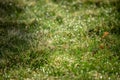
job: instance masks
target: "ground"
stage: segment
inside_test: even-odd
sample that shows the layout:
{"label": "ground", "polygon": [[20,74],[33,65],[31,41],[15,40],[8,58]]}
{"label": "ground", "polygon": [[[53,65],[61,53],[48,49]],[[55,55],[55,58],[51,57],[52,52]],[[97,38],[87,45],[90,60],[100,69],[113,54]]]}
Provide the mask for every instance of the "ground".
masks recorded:
{"label": "ground", "polygon": [[0,4],[4,7],[0,7],[0,27],[1,25],[0,32],[0,80],[120,80],[120,49],[119,51],[120,44],[119,39],[120,41],[120,15],[119,11],[120,9],[119,0],[79,0],[24,0],[13,2],[11,1],[4,3],[0,1]]}

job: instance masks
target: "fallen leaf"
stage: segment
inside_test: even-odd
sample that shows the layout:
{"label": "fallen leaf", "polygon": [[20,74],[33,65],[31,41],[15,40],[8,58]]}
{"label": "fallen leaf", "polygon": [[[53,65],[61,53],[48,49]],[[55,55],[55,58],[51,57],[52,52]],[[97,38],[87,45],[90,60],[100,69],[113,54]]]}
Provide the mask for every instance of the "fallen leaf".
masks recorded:
{"label": "fallen leaf", "polygon": [[103,43],[99,45],[100,50],[101,49],[104,49],[104,44]]}
{"label": "fallen leaf", "polygon": [[103,36],[101,37],[103,38],[107,37],[109,34],[109,32],[104,32]]}

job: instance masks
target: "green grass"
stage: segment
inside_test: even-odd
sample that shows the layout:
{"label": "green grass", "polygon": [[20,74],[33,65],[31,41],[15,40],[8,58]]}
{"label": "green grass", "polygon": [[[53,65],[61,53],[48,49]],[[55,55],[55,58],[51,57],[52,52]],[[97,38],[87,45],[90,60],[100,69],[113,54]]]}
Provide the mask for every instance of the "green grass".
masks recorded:
{"label": "green grass", "polygon": [[[0,21],[0,74],[0,80],[58,80],[120,80],[120,49],[119,51],[120,44],[119,39],[120,41],[120,15],[119,10],[120,8],[118,2],[114,0],[104,0],[106,1],[98,0],[42,0],[22,0],[24,1],[19,1],[15,3],[10,2],[15,5],[8,5],[11,11],[6,7],[0,8],[1,12]],[[103,39],[104,32],[110,33]],[[2,2],[2,6],[6,6]]]}

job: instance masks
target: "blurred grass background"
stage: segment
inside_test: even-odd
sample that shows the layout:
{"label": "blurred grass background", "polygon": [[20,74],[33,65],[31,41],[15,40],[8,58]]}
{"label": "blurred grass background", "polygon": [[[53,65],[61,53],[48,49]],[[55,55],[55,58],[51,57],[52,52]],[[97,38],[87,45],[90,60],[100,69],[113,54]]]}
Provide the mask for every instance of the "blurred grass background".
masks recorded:
{"label": "blurred grass background", "polygon": [[19,0],[3,0],[5,1],[0,0],[0,79],[2,80],[6,79],[19,80],[21,79],[24,80],[28,79],[33,80],[47,80],[45,79],[52,80],[80,80],[78,79],[85,80],[119,80],[120,78],[120,49],[119,51],[120,45],[120,5],[120,1],[118,0],[60,0]]}

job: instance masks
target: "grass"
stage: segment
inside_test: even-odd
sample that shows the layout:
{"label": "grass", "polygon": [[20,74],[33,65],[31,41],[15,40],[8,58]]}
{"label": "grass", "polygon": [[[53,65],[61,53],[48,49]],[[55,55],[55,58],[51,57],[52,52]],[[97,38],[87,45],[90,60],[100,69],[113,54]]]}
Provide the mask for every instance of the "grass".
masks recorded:
{"label": "grass", "polygon": [[[120,80],[120,49],[119,51],[120,43],[119,41],[120,37],[120,22],[119,24],[120,16],[119,10],[120,8],[118,2],[114,0],[104,0],[106,1],[98,0],[59,0],[33,0],[35,1],[29,0],[22,0],[24,1],[11,2],[12,6],[7,3],[5,6],[1,1],[0,4],[6,7],[0,7],[1,12],[0,21],[0,76],[0,80],[58,80],[114,80]],[[10,11],[8,8],[9,5]]]}

